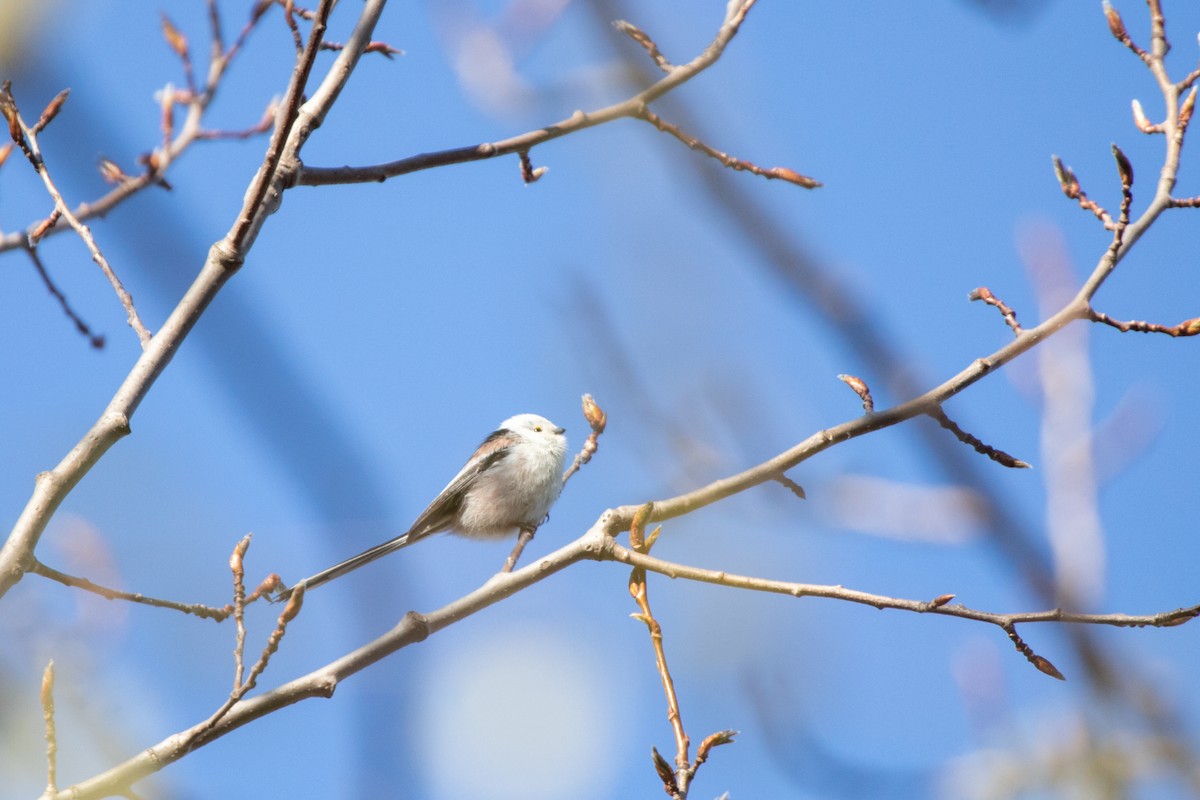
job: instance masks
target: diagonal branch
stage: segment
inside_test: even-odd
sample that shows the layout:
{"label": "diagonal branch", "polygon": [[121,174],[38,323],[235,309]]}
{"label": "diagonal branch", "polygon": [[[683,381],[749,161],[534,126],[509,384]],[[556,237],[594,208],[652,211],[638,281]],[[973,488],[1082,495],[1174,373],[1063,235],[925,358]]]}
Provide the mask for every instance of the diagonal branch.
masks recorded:
{"label": "diagonal branch", "polygon": [[598,524],[581,538],[521,569],[496,575],[478,589],[429,614],[408,613],[387,633],[325,665],[263,694],[235,702],[216,720],[209,719],[171,735],[111,769],[60,791],[54,800],[88,800],[126,791],[135,783],[184,757],[189,751],[203,746],[273,712],[310,698],[331,698],[340,683],[380,660],[500,601],[580,561],[598,558],[603,550],[605,535]]}
{"label": "diagonal branch", "polygon": [[[34,564],[34,550],[50,518],[79,481],[116,441],[129,433],[129,421],[205,310],[241,265],[266,217],[278,207],[278,195],[283,191],[300,147],[327,111],[347,79],[382,10],[385,0],[366,0],[350,44],[334,62],[321,86],[299,113],[282,157],[276,158],[269,152],[258,172],[272,174],[261,208],[244,206],[237,222],[224,239],[214,244],[197,276],[157,334],[152,338],[97,421],[56,467],[37,476],[34,491],[0,550],[0,596],[4,595]],[[299,68],[292,69],[287,96],[299,96],[303,77]],[[320,13],[327,15],[333,0],[322,0]],[[288,169],[274,169],[279,163]],[[315,50],[317,39],[309,42]],[[250,218],[249,226],[241,222]]]}

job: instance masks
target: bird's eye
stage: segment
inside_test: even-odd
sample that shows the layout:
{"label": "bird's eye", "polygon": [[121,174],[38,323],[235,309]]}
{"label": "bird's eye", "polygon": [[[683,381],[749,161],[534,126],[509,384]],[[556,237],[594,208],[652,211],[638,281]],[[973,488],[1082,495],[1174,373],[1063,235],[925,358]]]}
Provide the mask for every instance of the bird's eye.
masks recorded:
{"label": "bird's eye", "polygon": [[536,425],[532,427],[535,432],[541,432],[542,430],[542,426],[538,425]]}

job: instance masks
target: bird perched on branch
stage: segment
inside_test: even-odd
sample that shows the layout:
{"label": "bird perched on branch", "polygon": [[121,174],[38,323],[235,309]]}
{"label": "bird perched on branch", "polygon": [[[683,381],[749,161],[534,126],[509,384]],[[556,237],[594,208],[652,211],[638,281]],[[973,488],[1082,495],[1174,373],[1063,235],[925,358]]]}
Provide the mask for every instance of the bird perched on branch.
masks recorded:
{"label": "bird perched on branch", "polygon": [[[532,532],[544,521],[562,489],[567,443],[563,428],[536,414],[520,414],[504,420],[479,446],[461,470],[417,518],[407,532],[301,581],[307,591],[435,533],[448,531],[472,538],[499,538],[519,532]],[[279,593],[275,599],[286,600],[294,590],[295,586]]]}

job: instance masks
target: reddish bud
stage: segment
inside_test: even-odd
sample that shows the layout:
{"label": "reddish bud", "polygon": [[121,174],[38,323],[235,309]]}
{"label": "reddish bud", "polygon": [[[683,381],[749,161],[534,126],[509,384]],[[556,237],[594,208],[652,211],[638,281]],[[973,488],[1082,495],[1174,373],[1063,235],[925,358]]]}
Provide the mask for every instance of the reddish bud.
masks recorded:
{"label": "reddish bud", "polygon": [[1103,8],[1110,31],[1118,40],[1124,42],[1128,37],[1123,21],[1116,9],[1106,0],[1103,4]]}
{"label": "reddish bud", "polygon": [[61,217],[61,211],[56,207],[49,216],[35,227],[29,234],[29,240],[31,244],[35,244],[42,239],[51,228],[58,222]]}
{"label": "reddish bud", "polygon": [[1191,90],[1185,99],[1180,109],[1179,116],[1179,126],[1186,128],[1194,111],[1197,93],[1197,87],[1193,86]]}
{"label": "reddish bud", "polygon": [[939,608],[944,606],[954,599],[955,595],[953,594],[943,594],[930,601],[930,606],[934,608]]}
{"label": "reddish bud", "polygon": [[59,113],[69,94],[70,89],[64,89],[57,94],[44,109],[39,119],[32,129],[35,135],[44,129]]}
{"label": "reddish bud", "polygon": [[10,136],[14,142],[19,144],[24,148],[26,147],[24,134],[20,122],[18,109],[14,98],[11,92],[11,81],[5,80],[0,86],[0,112],[8,124]]}
{"label": "reddish bud", "polygon": [[590,394],[584,394],[582,400],[582,411],[585,418],[594,432],[601,433],[605,430],[607,419],[606,412],[598,405]]}
{"label": "reddish bud", "polygon": [[656,771],[665,788],[671,796],[677,796],[678,792],[676,778],[669,762],[658,752],[656,748],[652,747],[652,757]]}
{"label": "reddish bud", "polygon": [[785,167],[777,167],[763,171],[765,177],[784,180],[784,181],[810,189],[821,187],[823,183]]}
{"label": "reddish bud", "polygon": [[384,42],[378,41],[370,41],[364,49],[364,53],[378,53],[390,59],[397,55],[404,55],[404,51],[393,47]]}
{"label": "reddish bud", "polygon": [[1065,676],[1048,660],[1041,656],[1035,655],[1029,657],[1030,662],[1040,671],[1045,674],[1056,679],[1065,681]]}
{"label": "reddish bud", "polygon": [[1063,164],[1061,160],[1057,156],[1053,156],[1052,159],[1056,176],[1064,193],[1070,198],[1074,199],[1078,198],[1080,189],[1079,183],[1077,178],[1071,170]]}
{"label": "reddish bud", "polygon": [[186,38],[171,21],[164,12],[161,16],[161,25],[164,36],[170,48],[181,58],[188,58],[188,43]]}
{"label": "reddish bud", "polygon": [[278,619],[279,626],[284,626],[293,620],[298,614],[302,608],[305,591],[305,585],[302,583],[294,588],[283,610]]}
{"label": "reddish bud", "polygon": [[1112,151],[1117,163],[1119,173],[1123,188],[1127,189],[1132,186],[1134,178],[1133,168],[1128,158],[1120,149],[1117,145],[1113,144]]}
{"label": "reddish bud", "polygon": [[109,183],[118,184],[122,183],[129,178],[116,163],[109,159],[102,157],[99,162],[98,168],[101,175],[104,180]]}

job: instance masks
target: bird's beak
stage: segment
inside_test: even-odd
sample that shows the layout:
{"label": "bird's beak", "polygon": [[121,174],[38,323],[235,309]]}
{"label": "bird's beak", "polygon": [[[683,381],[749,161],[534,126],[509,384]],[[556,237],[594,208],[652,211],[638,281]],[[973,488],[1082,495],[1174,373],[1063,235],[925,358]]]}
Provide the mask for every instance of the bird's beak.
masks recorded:
{"label": "bird's beak", "polygon": [[563,427],[558,427],[554,429],[554,433],[559,435],[564,434],[566,429]]}

